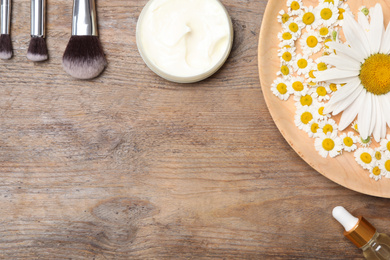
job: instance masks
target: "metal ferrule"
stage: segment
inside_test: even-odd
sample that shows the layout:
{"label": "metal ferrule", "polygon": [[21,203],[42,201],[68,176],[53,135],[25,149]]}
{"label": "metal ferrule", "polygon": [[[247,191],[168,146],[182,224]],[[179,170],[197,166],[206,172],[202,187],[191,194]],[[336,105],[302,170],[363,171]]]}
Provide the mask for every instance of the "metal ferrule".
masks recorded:
{"label": "metal ferrule", "polygon": [[10,32],[10,16],[11,0],[1,0],[0,9],[0,13],[1,19],[0,24],[0,33],[3,34],[9,34]]}
{"label": "metal ferrule", "polygon": [[72,35],[80,36],[84,35],[89,36],[98,36],[97,25],[96,15],[95,0],[74,0],[73,9],[72,31]]}
{"label": "metal ferrule", "polygon": [[31,36],[45,37],[45,22],[46,4],[46,0],[31,0]]}

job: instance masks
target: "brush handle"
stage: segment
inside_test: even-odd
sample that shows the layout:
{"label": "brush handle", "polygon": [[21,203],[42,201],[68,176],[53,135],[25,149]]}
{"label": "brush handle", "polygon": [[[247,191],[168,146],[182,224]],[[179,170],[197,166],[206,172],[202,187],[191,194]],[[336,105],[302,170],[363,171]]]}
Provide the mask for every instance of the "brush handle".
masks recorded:
{"label": "brush handle", "polygon": [[72,35],[79,36],[98,36],[96,15],[95,0],[74,0],[73,7],[72,33]]}
{"label": "brush handle", "polygon": [[46,4],[46,0],[31,0],[31,36],[41,37],[45,37],[45,22]]}
{"label": "brush handle", "polygon": [[10,16],[11,0],[1,0],[0,9],[0,13],[1,19],[0,23],[1,23],[0,29],[0,33],[3,34],[9,34],[10,32]]}

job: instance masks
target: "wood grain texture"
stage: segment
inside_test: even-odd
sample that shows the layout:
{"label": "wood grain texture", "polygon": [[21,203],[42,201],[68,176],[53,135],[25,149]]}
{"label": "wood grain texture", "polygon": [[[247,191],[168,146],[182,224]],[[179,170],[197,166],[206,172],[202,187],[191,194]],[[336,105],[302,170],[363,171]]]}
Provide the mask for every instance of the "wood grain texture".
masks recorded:
{"label": "wood grain texture", "polygon": [[[276,74],[280,66],[280,61],[278,55],[279,46],[278,48],[279,41],[275,32],[281,31],[281,26],[275,18],[280,10],[284,9],[286,10],[284,1],[272,0],[268,4],[266,13],[263,22],[259,43],[259,71],[265,99],[275,122],[283,135],[297,153],[315,169],[328,178],[346,187],[359,192],[379,197],[390,198],[390,179],[385,178],[380,181],[376,181],[368,177],[369,171],[364,169],[356,163],[353,152],[348,153],[344,152],[342,155],[335,158],[322,158],[316,150],[314,144],[314,140],[308,136],[306,132],[299,130],[296,126],[294,120],[296,113],[296,108],[294,103],[293,96],[286,102],[280,101],[272,92],[270,87],[276,78]],[[359,8],[364,5],[371,7],[375,4],[362,0],[348,2],[352,12],[357,13]],[[387,24],[390,17],[390,4],[384,0],[375,1],[382,4],[385,14],[385,24]],[[319,0],[307,0],[302,2],[307,6],[316,6]],[[337,122],[340,120],[341,114],[336,117],[331,117]],[[348,128],[342,132],[347,133],[352,130]]]}
{"label": "wood grain texture", "polygon": [[220,71],[209,79],[196,84],[184,85],[170,83],[156,76],[146,67],[138,53],[135,42],[135,28],[138,16],[147,0],[114,0],[97,2],[100,34],[109,64],[107,69],[97,80],[81,81],[70,78],[61,68],[61,57],[70,36],[72,1],[48,0],[48,18],[47,39],[50,61],[38,64],[27,61],[26,54],[29,41],[29,0],[13,2],[12,35],[15,52],[13,60],[0,62],[0,259],[360,259],[361,253],[342,237],[342,228],[330,217],[331,208],[342,203],[354,213],[363,215],[382,231],[390,234],[390,204],[388,200],[366,196],[346,189],[328,180],[305,163],[290,147],[276,128],[265,104],[259,82],[257,56],[259,33],[267,0],[223,0],[233,20],[235,35],[233,50],[227,62]]}

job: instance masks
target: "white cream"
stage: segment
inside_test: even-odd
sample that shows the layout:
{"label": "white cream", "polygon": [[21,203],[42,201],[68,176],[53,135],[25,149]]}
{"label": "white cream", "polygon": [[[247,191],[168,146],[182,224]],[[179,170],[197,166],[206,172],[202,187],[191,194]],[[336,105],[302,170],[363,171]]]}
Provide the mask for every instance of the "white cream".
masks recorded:
{"label": "white cream", "polygon": [[176,81],[174,77],[181,78],[192,78],[198,81],[202,73],[206,77],[216,71],[223,63],[226,59],[230,51],[233,34],[230,18],[222,4],[217,0],[151,0],[142,12],[137,28],[137,45],[145,61],[152,70],[164,77]]}

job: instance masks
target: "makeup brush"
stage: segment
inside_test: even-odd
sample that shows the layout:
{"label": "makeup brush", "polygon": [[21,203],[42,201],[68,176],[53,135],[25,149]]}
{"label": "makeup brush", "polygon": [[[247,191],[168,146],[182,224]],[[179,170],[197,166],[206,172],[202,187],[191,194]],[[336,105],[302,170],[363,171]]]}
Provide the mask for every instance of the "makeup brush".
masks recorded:
{"label": "makeup brush", "polygon": [[28,50],[27,57],[30,61],[43,61],[48,59],[48,51],[45,39],[45,20],[46,4],[46,0],[31,0],[31,39]]}
{"label": "makeup brush", "polygon": [[96,15],[95,0],[74,0],[73,7],[72,34],[63,56],[63,67],[66,72],[75,78],[84,79],[90,79],[98,76],[104,69],[107,64],[105,56],[98,36]]}
{"label": "makeup brush", "polygon": [[13,53],[12,48],[12,44],[10,36],[10,18],[11,0],[1,0],[0,7],[0,16],[1,22],[0,31],[1,35],[0,36],[0,59],[4,59],[6,60],[11,58]]}

